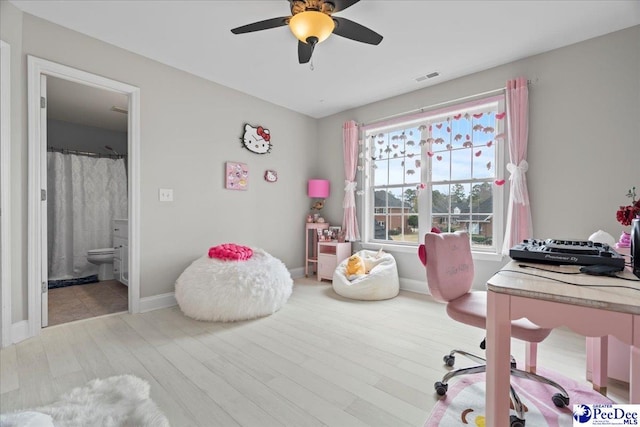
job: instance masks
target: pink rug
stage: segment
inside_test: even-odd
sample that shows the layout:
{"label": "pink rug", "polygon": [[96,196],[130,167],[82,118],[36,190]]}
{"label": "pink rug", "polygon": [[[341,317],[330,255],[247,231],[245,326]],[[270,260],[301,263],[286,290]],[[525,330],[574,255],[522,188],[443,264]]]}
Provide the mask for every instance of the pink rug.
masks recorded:
{"label": "pink rug", "polygon": [[[571,401],[566,408],[556,408],[550,397],[556,392],[554,388],[533,381],[512,377],[512,383],[526,407],[525,417],[527,426],[538,427],[573,427],[573,404],[601,404],[612,403],[610,399],[592,390],[587,383],[581,384],[560,374],[539,368],[537,373],[557,382],[567,390]],[[475,427],[485,427],[484,409],[485,405],[485,374],[475,374],[451,379],[447,394],[437,402],[431,414],[424,427],[455,427],[467,425]]]}

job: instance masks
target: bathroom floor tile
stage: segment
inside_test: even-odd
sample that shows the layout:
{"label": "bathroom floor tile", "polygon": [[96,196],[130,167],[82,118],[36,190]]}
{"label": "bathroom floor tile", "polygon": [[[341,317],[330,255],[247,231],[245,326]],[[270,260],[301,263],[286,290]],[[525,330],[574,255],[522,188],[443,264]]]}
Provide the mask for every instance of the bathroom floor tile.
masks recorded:
{"label": "bathroom floor tile", "polygon": [[128,287],[114,280],[96,283],[64,287],[49,290],[49,303],[48,307],[49,315],[49,326],[60,324],[107,314],[120,312],[128,310]]}

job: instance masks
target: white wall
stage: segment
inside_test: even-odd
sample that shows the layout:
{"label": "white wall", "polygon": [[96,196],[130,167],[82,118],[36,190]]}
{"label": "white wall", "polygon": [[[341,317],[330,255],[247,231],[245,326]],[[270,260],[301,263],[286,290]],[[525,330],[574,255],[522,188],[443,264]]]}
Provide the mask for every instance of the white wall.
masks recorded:
{"label": "white wall", "polygon": [[[139,87],[141,97],[141,298],[174,291],[175,280],[188,264],[205,253],[210,246],[226,242],[234,242],[263,248],[282,260],[290,269],[303,266],[304,250],[304,219],[307,212],[306,181],[313,173],[316,126],[314,119],[205,80],[21,12],[4,0],[0,5],[2,18],[1,37],[11,44],[12,64],[19,64],[12,71],[12,87],[17,87],[12,104],[12,167],[13,269],[13,322],[27,319],[26,240],[27,129],[26,124],[26,55],[31,55],[97,74]],[[271,129],[273,148],[269,155],[256,155],[243,148],[240,139],[245,121]],[[224,161],[246,162],[250,169],[249,191],[224,190]],[[173,188],[174,203],[159,203],[158,188]],[[269,184],[262,178],[266,169],[275,169],[279,175],[278,183]]]}
{"label": "white wall", "polygon": [[[503,87],[508,79],[523,75],[534,81],[530,89],[529,171],[528,176],[535,238],[561,237],[586,239],[594,231],[601,229],[618,238],[623,228],[614,220],[618,205],[630,203],[625,194],[633,185],[640,189],[640,25],[631,28],[542,54],[324,118],[319,121],[318,141],[341,141],[341,124],[350,119],[364,123],[427,106]],[[395,253],[402,278],[424,281],[424,270],[415,254]],[[501,262],[477,261],[475,286],[480,287],[507,259]],[[320,163],[321,174],[334,182],[344,182],[344,173],[340,164],[328,161]],[[341,221],[340,194],[334,191],[326,204],[328,220]],[[324,145],[325,158],[341,158],[342,147],[339,142]]]}

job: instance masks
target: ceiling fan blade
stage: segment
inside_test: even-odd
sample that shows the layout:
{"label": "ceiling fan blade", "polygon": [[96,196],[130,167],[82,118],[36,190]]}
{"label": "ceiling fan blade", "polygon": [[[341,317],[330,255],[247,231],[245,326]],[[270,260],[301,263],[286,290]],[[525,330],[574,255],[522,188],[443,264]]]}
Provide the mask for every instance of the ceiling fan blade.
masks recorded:
{"label": "ceiling fan blade", "polygon": [[300,41],[298,43],[298,51],[299,63],[302,64],[308,63],[310,61],[315,45],[315,43],[308,44]]}
{"label": "ceiling fan blade", "polygon": [[258,31],[274,28],[287,25],[288,22],[291,16],[282,17],[274,18],[256,22],[235,28],[230,31],[235,34],[240,34]]}
{"label": "ceiling fan blade", "polygon": [[345,18],[332,16],[332,19],[336,22],[336,26],[333,31],[334,34],[357,41],[374,45],[378,45],[384,37],[374,31],[355,22]]}
{"label": "ceiling fan blade", "polygon": [[332,12],[333,13],[338,12],[342,10],[344,10],[348,8],[356,3],[357,3],[361,0],[325,0],[325,3],[332,3],[334,4],[334,8]]}

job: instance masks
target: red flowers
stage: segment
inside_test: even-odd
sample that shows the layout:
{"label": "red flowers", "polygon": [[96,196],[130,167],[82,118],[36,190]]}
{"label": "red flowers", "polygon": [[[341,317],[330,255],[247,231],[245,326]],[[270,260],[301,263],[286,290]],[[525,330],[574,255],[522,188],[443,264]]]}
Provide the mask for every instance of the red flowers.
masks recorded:
{"label": "red flowers", "polygon": [[640,214],[640,200],[633,205],[625,206],[620,206],[620,209],[616,213],[616,218],[618,222],[625,226],[629,226],[634,218]]}
{"label": "red flowers", "polygon": [[628,191],[627,197],[632,198],[632,204],[627,206],[620,206],[620,209],[616,213],[616,218],[618,222],[625,226],[630,226],[632,221],[636,216],[640,216],[640,200],[636,201],[635,199],[636,195],[635,191],[635,187]]}

